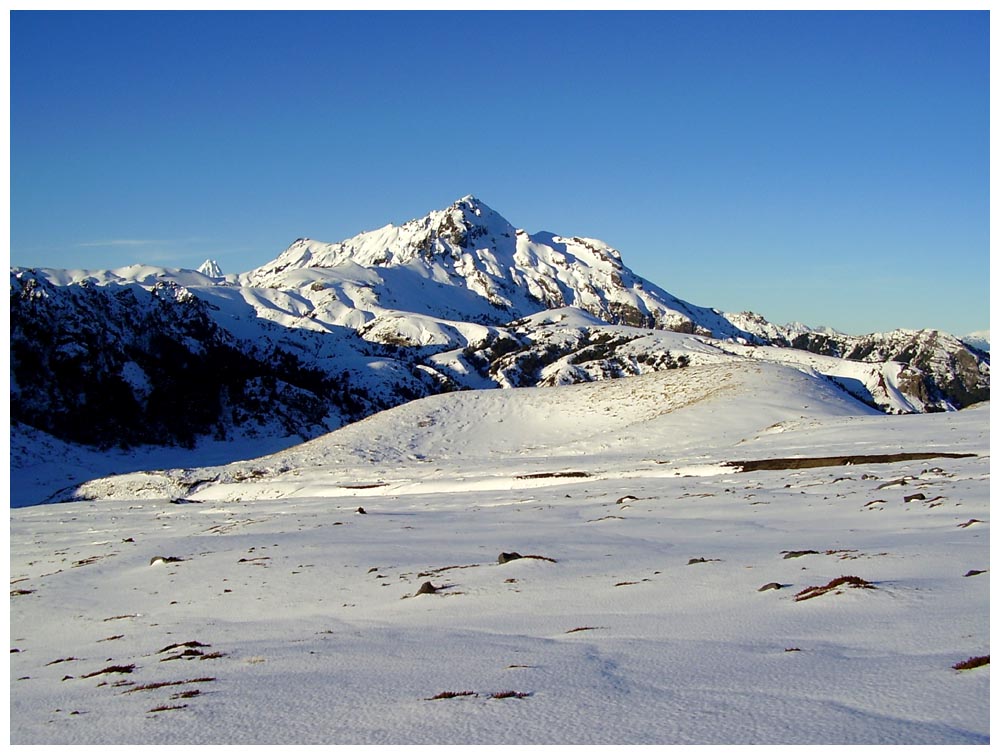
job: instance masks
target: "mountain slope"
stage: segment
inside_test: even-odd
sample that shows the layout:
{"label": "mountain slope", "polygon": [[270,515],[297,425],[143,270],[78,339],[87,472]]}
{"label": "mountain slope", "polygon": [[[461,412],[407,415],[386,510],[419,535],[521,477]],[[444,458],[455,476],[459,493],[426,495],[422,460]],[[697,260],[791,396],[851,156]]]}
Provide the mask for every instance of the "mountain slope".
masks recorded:
{"label": "mountain slope", "polygon": [[263,458],[210,469],[191,469],[121,475],[93,481],[59,495],[77,498],[149,498],[192,497],[202,500],[314,496],[370,483],[378,494],[385,495],[383,474],[397,485],[430,475],[440,463],[463,464],[471,487],[483,485],[469,481],[478,475],[487,480],[495,476],[490,467],[499,459],[526,471],[550,472],[575,464],[591,467],[585,456],[597,449],[604,455],[633,454],[636,447],[671,448],[670,468],[681,468],[713,458],[719,460],[735,446],[791,423],[836,417],[857,417],[879,414],[816,375],[773,364],[732,361],[617,380],[558,387],[460,392],[426,398],[388,410],[296,447]]}
{"label": "mountain slope", "polygon": [[[399,226],[389,225],[333,245],[300,238],[272,262],[240,277],[243,284],[256,287],[305,288],[305,281],[288,274],[296,271],[353,269],[355,265],[375,271],[379,278],[371,289],[380,307],[498,325],[549,309],[574,305],[609,323],[692,332],[719,338],[751,337],[715,311],[687,304],[634,274],[623,265],[620,253],[600,240],[541,233],[531,234],[514,226],[474,196],[466,196],[445,209]],[[413,286],[449,290],[449,296],[408,295]]]}
{"label": "mountain slope", "polygon": [[989,398],[989,355],[937,330],[856,336],[771,324],[751,313],[729,315],[685,302],[629,271],[617,250],[598,240],[521,231],[471,195],[423,218],[361,234],[335,245],[300,239],[270,263],[248,273],[226,275],[209,260],[197,271],[136,265],[109,271],[11,269],[11,404],[14,427],[31,426],[63,440],[104,447],[150,444],[196,446],[207,439],[286,438],[289,445],[419,397],[455,390],[562,385],[742,360],[773,361],[823,375],[855,398],[887,412],[937,411],[964,407]]}

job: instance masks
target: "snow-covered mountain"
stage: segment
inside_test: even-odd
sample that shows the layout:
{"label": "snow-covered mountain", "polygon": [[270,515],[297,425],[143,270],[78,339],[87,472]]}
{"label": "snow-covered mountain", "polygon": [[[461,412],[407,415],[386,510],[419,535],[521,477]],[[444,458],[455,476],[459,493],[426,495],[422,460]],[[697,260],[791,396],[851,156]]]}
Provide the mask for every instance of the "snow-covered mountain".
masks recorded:
{"label": "snow-covered mountain", "polygon": [[[326,295],[310,295],[349,286],[351,307],[373,317],[393,317],[396,310],[449,320],[499,325],[548,309],[574,306],[608,323],[697,333],[718,338],[750,337],[716,311],[686,303],[631,272],[622,262],[620,252],[599,240],[542,233],[531,234],[515,227],[477,198],[467,195],[447,208],[398,226],[390,225],[333,245],[300,238],[270,263],[240,277],[245,286],[299,291],[322,314],[335,321],[339,306]],[[359,277],[356,267],[364,268],[368,274]]]}
{"label": "snow-covered mountain", "polygon": [[103,271],[11,268],[11,409],[15,427],[28,426],[63,440],[103,446],[181,443],[288,436],[292,442],[313,437],[414,398],[460,389],[568,384],[738,360],[775,361],[826,377],[839,389],[884,411],[905,413],[960,408],[989,397],[989,355],[939,330],[851,336],[799,325],[777,326],[752,313],[728,314],[686,302],[628,270],[619,251],[599,240],[519,230],[477,198],[469,196],[422,218],[366,232],[334,245],[300,238],[271,262],[244,274],[226,274],[210,259],[196,271],[138,265]]}
{"label": "snow-covered mountain", "polygon": [[10,544],[10,731],[13,744],[941,744],[989,744],[989,406],[943,412],[989,398],[989,355],[936,330],[850,336],[695,307],[634,276],[601,242],[513,231],[468,197],[438,214],[336,245],[297,242],[273,263],[242,275],[140,266],[104,271],[11,269],[11,503]]}
{"label": "snow-covered mountain", "polygon": [[223,278],[224,276],[222,269],[218,262],[213,259],[207,259],[202,265],[197,268],[197,272],[211,278]]}
{"label": "snow-covered mountain", "polygon": [[984,352],[989,353],[990,349],[990,330],[983,330],[968,334],[961,339],[964,343],[977,349]]}

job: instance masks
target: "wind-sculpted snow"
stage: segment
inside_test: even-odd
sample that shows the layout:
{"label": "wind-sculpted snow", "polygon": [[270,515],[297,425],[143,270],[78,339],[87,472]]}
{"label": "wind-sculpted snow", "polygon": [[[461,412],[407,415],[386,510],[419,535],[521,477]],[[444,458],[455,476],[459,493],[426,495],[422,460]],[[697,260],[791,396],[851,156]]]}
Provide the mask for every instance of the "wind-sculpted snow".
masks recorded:
{"label": "wind-sculpted snow", "polygon": [[541,389],[460,392],[425,398],[373,416],[325,436],[277,454],[224,467],[127,474],[92,481],[59,495],[85,499],[193,497],[204,500],[317,496],[325,490],[340,495],[362,468],[366,484],[381,471],[377,484],[416,486],[437,464],[462,462],[481,475],[476,485],[518,486],[508,478],[488,471],[494,460],[520,458],[526,473],[586,463],[585,456],[595,447],[605,454],[632,454],[637,447],[668,444],[675,457],[656,464],[662,474],[675,466],[722,462],[731,447],[783,422],[814,418],[878,414],[818,377],[768,363],[726,362],[618,380]]}

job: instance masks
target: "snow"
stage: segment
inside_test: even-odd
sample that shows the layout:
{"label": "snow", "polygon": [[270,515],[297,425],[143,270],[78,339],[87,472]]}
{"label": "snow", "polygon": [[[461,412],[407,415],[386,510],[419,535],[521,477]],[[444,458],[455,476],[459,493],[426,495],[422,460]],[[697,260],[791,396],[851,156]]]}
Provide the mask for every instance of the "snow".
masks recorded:
{"label": "snow", "polygon": [[[989,666],[958,672],[955,663],[989,653],[989,405],[934,415],[886,416],[867,403],[904,413],[928,408],[901,387],[904,366],[893,361],[854,362],[787,348],[753,345],[754,336],[824,332],[801,325],[773,326],[754,313],[726,315],[681,301],[623,268],[619,251],[596,239],[524,232],[469,195],[442,211],[331,244],[301,238],[262,269],[226,277],[210,259],[196,271],[137,265],[106,271],[37,271],[54,284],[172,286],[161,296],[204,299],[213,319],[246,345],[277,345],[378,395],[398,381],[444,380],[471,388],[521,384],[501,363],[495,380],[477,371],[472,353],[498,338],[561,355],[539,372],[554,387],[459,391],[413,401],[300,445],[275,422],[250,435],[183,448],[87,449],[17,424],[11,431],[11,744],[984,744],[989,742]],[[849,574],[871,583],[799,601],[796,594]],[[150,377],[133,361],[120,374],[140,400],[150,391]],[[422,362],[389,357],[360,339],[418,349]],[[686,327],[692,334],[608,324],[598,316],[618,312],[622,321]],[[691,366],[656,372],[670,357]],[[498,563],[499,554],[513,551],[529,557]],[[913,331],[886,335],[909,344]],[[425,581],[438,590],[416,595]]]}
{"label": "snow", "polygon": [[[953,664],[989,653],[989,572],[989,532],[989,404],[957,412],[903,416],[879,415],[807,369],[742,360],[568,387],[460,392],[418,400],[271,456],[220,466],[124,474],[87,483],[85,500],[11,510],[11,744],[985,744],[989,742],[989,666],[958,672]],[[727,461],[856,455],[854,465],[739,471]],[[847,574],[872,584],[796,602],[795,594]],[[863,455],[900,453],[975,454],[886,463],[863,461]],[[513,551],[531,557],[498,564],[498,554]],[[428,580],[438,592],[415,595]]]}
{"label": "snow", "polygon": [[197,268],[197,272],[201,273],[211,278],[223,278],[224,276],[221,266],[215,259],[207,259]]}
{"label": "snow", "polygon": [[965,336],[961,340],[965,343],[986,352],[990,352],[990,330],[986,330],[976,331]]}

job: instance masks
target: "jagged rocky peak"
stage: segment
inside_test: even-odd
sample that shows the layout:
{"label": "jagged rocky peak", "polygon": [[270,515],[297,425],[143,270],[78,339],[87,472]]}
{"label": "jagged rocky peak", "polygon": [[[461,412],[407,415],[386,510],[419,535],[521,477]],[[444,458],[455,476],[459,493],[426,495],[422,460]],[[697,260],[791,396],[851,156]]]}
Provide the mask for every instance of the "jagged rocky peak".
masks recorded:
{"label": "jagged rocky peak", "polygon": [[197,269],[198,272],[212,278],[222,278],[224,275],[221,267],[217,261],[213,259],[207,259]]}
{"label": "jagged rocky peak", "polygon": [[[399,225],[390,224],[337,243],[325,243],[299,238],[275,260],[240,277],[243,284],[254,287],[282,288],[312,286],[315,279],[349,278],[354,289],[346,297],[355,302],[369,301],[394,310],[416,306],[421,312],[450,320],[465,319],[497,325],[550,308],[577,307],[609,323],[713,335],[722,338],[754,338],[714,311],[690,305],[634,274],[623,264],[620,253],[601,240],[520,230],[475,196],[468,194],[445,208]],[[405,293],[425,296],[418,305]],[[431,293],[425,283],[432,280],[437,288]],[[359,295],[356,285],[368,289]],[[379,316],[374,303],[371,314]]]}
{"label": "jagged rocky peak", "polygon": [[367,267],[388,267],[408,264],[416,260],[428,263],[438,260],[459,260],[465,251],[479,247],[508,246],[512,256],[516,230],[508,221],[476,197],[468,194],[446,208],[406,222],[401,225],[388,224],[379,229],[363,232],[342,242],[328,243],[308,238],[297,239],[275,260],[247,274],[247,280],[258,285],[269,276],[290,269],[313,268],[329,268],[351,264]]}
{"label": "jagged rocky peak", "polygon": [[463,197],[441,212],[432,213],[428,217],[431,221],[433,228],[438,234],[461,246],[468,246],[471,242],[488,235],[492,237],[499,236],[506,238],[513,238],[517,231],[506,219],[473,195]]}

